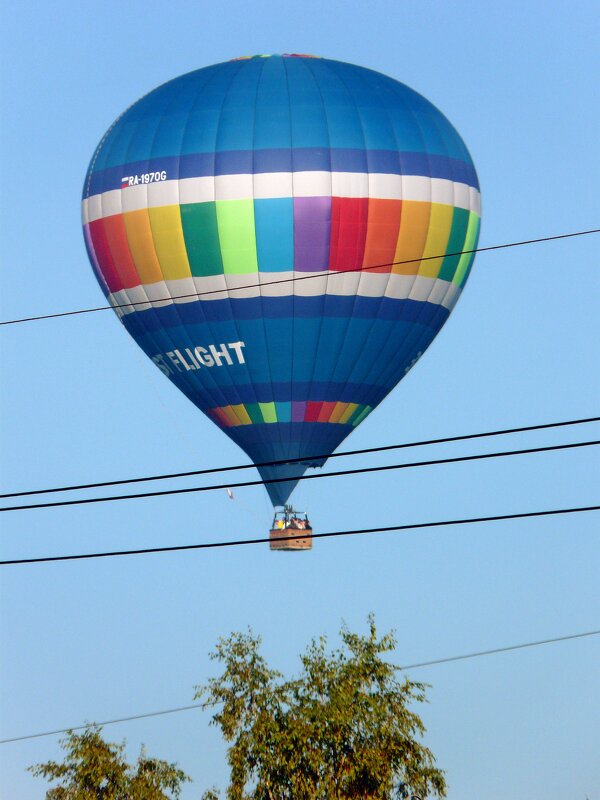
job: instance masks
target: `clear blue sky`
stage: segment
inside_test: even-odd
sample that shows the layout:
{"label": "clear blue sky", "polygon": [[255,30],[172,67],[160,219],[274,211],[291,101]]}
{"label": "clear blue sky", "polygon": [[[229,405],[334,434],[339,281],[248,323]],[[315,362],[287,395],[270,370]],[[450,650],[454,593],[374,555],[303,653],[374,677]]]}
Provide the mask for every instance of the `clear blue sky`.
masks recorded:
{"label": "clear blue sky", "polygon": [[[2,319],[97,305],[103,300],[86,258],[80,227],[80,191],[88,160],[105,129],[122,110],[152,87],[184,72],[246,53],[307,52],[355,62],[388,73],[423,93],[449,117],[469,146],[481,180],[483,200],[482,246],[598,226],[600,114],[597,99],[599,16],[595,2],[413,3],[277,3],[118,2],[89,3],[6,3],[2,13]],[[296,669],[297,655],[314,634],[335,637],[341,621],[364,631],[370,610],[383,630],[397,629],[399,664],[600,628],[598,515],[579,516],[316,542],[310,554],[273,554],[262,547],[2,569],[2,681],[0,739],[191,703],[194,686],[214,673],[207,655],[220,635],[251,626],[264,636],[265,653],[281,671]],[[598,412],[599,236],[478,255],[464,295],[445,329],[408,377],[346,443],[352,448],[594,415]],[[241,452],[161,375],[123,330],[111,312],[2,328],[2,490],[13,490],[240,462]],[[413,674],[431,683],[427,741],[448,775],[450,800],[599,798],[600,640],[589,639],[432,668]],[[296,492],[319,531],[597,503],[599,456],[591,450],[309,482]],[[265,535],[272,513],[263,488],[238,491],[233,503],[222,493],[4,515],[1,541],[3,558]],[[151,754],[177,761],[196,781],[185,789],[184,800],[226,780],[225,749],[207,714],[196,711],[107,727],[104,734],[113,741],[126,737],[132,758],[143,741]],[[11,800],[43,797],[44,785],[23,771],[27,765],[59,756],[58,736],[0,746],[1,795]],[[600,426],[517,437],[516,447],[599,437]],[[496,441],[436,448],[439,455],[495,449]],[[383,462],[366,457],[355,465]]]}

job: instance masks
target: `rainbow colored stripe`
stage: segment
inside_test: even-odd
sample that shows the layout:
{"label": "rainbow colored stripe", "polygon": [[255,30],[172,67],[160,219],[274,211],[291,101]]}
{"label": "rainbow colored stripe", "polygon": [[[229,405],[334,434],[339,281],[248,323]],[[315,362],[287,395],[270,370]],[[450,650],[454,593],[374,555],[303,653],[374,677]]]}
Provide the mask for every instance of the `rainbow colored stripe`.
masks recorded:
{"label": "rainbow colored stripe", "polygon": [[[83,218],[87,249],[99,282],[130,333],[167,376],[256,461],[303,457],[330,452],[368,415],[421,355],[449,316],[469,273],[479,233],[480,203],[477,176],[463,141],[442,114],[417,93],[388,77],[348,64],[304,56],[257,56],[235,60],[193,72],[156,89],[133,106],[107,132],[92,160],[84,187]],[[280,503],[290,487],[272,487],[271,496]]]}
{"label": "rainbow colored stripe", "polygon": [[322,423],[330,423],[356,426],[365,419],[372,410],[370,406],[363,404],[336,402],[293,401],[289,402],[242,404],[208,409],[207,413],[220,427],[235,427],[241,425],[248,425],[299,422]]}
{"label": "rainbow colored stripe", "polygon": [[[438,177],[432,196],[431,179],[385,173],[336,173],[312,170],[304,172],[279,172],[248,174],[178,178],[149,185],[119,187],[94,194],[95,202],[86,201],[84,212],[90,243],[103,267],[103,274],[111,293],[155,282],[216,275],[238,275],[295,270],[301,272],[366,270],[441,278],[462,285],[470,262],[468,255],[434,259],[437,255],[471,248],[476,240],[479,220],[478,195],[469,185]],[[151,175],[169,172],[150,162]],[[125,172],[134,172],[138,165],[125,165]],[[277,196],[295,190],[294,196]]]}

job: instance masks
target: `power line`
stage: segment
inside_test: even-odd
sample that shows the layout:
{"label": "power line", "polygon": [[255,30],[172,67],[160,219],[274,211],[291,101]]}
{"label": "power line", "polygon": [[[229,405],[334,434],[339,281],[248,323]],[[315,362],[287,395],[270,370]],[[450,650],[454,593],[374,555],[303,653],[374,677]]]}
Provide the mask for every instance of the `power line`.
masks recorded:
{"label": "power line", "polygon": [[7,744],[7,743],[43,737],[85,729],[93,725],[97,725],[98,727],[147,718],[177,713],[193,709],[203,709],[209,704],[193,704],[174,708],[124,717],[105,721],[98,723],[94,723],[86,724],[34,734],[4,739],[0,740],[0,744]]}
{"label": "power line", "polygon": [[526,432],[599,422],[600,417],[591,417],[565,421],[511,428],[425,440],[366,448],[330,454],[325,454],[247,464],[242,464],[163,474],[91,483],[0,494],[0,499],[4,499],[34,495],[74,491],[120,485],[196,476],[271,466],[287,465],[322,459],[330,459],[416,447]]}
{"label": "power line", "polygon": [[[590,631],[524,643],[431,660],[398,667],[402,671],[440,665],[446,663],[530,648],[566,641],[599,635],[600,629]],[[220,704],[216,702],[207,702],[171,708],[103,721],[98,723],[92,723],[74,726],[66,728],[9,738],[0,740],[0,744],[4,744],[71,732],[88,728],[93,725],[100,727],[125,722],[148,718],[173,714],[195,709],[203,709]]]}
{"label": "power line", "polygon": [[[473,254],[570,238],[599,233],[600,229],[591,229],[567,233],[465,250],[418,258],[410,259],[342,270],[333,274],[343,275],[352,272],[364,272],[372,270],[415,263],[449,257],[456,257],[467,254]],[[146,300],[94,307],[63,312],[0,321],[0,325],[11,325],[35,321],[93,313],[112,309],[127,308],[139,305],[146,305],[150,301]],[[269,287],[275,285],[314,279],[330,273],[321,273],[312,273],[305,275],[256,283],[252,283],[235,287],[236,291],[245,289]],[[226,288],[166,297],[154,300],[150,302],[168,302],[179,299],[195,298],[228,292]]]}
{"label": "power line", "polygon": [[5,560],[0,562],[0,566],[4,566],[79,560],[160,553],[235,547],[281,541],[300,540],[309,538],[316,539],[411,530],[500,521],[600,511],[600,505],[592,506],[568,508],[470,518],[437,521],[380,527],[311,534],[299,534],[293,537],[269,537],[254,539],[212,542],[188,545],[177,545],[127,550],[96,552],[90,553]]}
{"label": "power line", "polygon": [[[564,450],[599,445],[600,440],[588,441],[507,451],[453,457],[416,462],[341,470],[325,473],[299,476],[291,480],[302,481],[386,471],[483,460],[487,459]],[[287,482],[289,477],[262,479],[232,483],[174,489],[169,489],[131,494],[69,500],[0,507],[0,512],[20,511],[71,506],[173,495],[239,488]]]}
{"label": "power line", "polygon": [[587,632],[531,642],[497,648],[460,655],[448,657],[407,665],[399,668],[405,670],[433,666],[440,664],[447,663],[506,652],[563,641],[591,636],[600,634],[600,630],[596,630]]}

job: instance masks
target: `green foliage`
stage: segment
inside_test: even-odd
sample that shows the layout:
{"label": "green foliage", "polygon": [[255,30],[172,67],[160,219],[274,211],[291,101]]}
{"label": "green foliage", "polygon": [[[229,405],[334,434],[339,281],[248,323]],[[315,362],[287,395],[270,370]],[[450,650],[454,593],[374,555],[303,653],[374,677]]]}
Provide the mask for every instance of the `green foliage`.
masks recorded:
{"label": "green foliage", "polygon": [[124,744],[107,743],[102,737],[98,727],[90,727],[79,735],[70,731],[60,744],[67,753],[62,763],[51,761],[28,768],[37,777],[42,777],[51,782],[58,780],[59,784],[46,792],[46,800],[169,800],[179,797],[183,783],[190,779],[174,764],[147,757],[143,749],[134,768],[126,763],[124,756]]}
{"label": "green foliage", "polygon": [[[426,730],[420,718],[409,706],[425,700],[426,685],[398,677],[398,668],[383,658],[397,646],[393,632],[378,638],[373,617],[369,617],[370,632],[365,637],[341,628],[342,647],[328,653],[326,638],[314,639],[301,658],[302,668],[299,678],[286,681],[280,673],[270,668],[259,651],[261,640],[252,633],[235,633],[219,642],[211,658],[223,664],[223,674],[196,688],[196,698],[220,706],[211,723],[220,727],[226,741],[231,743],[228,753],[231,780],[227,790],[227,800],[343,800],[354,798],[381,800],[404,797],[410,792],[423,797],[432,792],[439,797],[445,796],[445,779],[429,749],[418,741]],[[215,800],[219,796],[214,789],[203,795],[203,800]]]}

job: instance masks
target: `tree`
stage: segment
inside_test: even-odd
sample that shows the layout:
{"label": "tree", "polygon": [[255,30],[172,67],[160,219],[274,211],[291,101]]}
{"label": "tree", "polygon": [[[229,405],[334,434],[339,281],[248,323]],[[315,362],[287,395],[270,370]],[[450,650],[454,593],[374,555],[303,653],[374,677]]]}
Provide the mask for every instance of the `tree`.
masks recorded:
{"label": "tree", "polygon": [[59,785],[49,789],[46,794],[46,800],[168,800],[179,797],[183,783],[190,779],[175,764],[147,757],[143,748],[135,766],[130,766],[123,756],[125,744],[108,743],[101,737],[101,728],[90,726],[81,735],[70,731],[60,743],[67,755],[62,763],[51,761],[28,768],[37,777],[43,777],[50,781],[59,781]]}
{"label": "tree", "polygon": [[[410,707],[414,702],[425,702],[426,685],[398,677],[398,668],[383,658],[397,646],[393,631],[378,639],[374,618],[369,616],[369,635],[362,636],[341,627],[342,647],[328,652],[326,638],[314,639],[301,658],[302,668],[299,677],[285,681],[280,673],[269,667],[260,652],[261,639],[250,631],[219,640],[211,658],[225,667],[221,675],[196,688],[196,698],[219,707],[212,719],[230,745],[228,752],[231,779],[226,793],[228,800],[342,800],[351,799],[390,800],[416,794],[423,797],[431,792],[442,798],[447,790],[443,773],[436,766],[432,752],[419,741],[425,730],[422,720]],[[214,789],[204,795],[204,800],[215,800],[219,795]]]}

